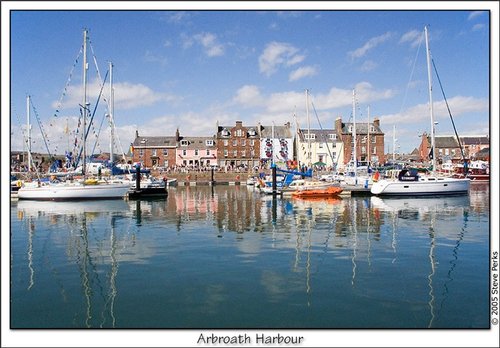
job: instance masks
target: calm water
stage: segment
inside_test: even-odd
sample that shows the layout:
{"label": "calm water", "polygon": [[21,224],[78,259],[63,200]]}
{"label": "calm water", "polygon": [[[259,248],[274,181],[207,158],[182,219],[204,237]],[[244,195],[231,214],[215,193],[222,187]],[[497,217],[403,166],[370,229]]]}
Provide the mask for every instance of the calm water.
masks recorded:
{"label": "calm water", "polygon": [[489,328],[489,186],[474,186],[470,196],[414,199],[346,198],[328,201],[309,201],[264,197],[248,186],[216,186],[212,187],[182,187],[171,189],[168,199],[143,201],[114,201],[61,203],[18,201],[11,204],[11,328],[18,328],[394,328]]}

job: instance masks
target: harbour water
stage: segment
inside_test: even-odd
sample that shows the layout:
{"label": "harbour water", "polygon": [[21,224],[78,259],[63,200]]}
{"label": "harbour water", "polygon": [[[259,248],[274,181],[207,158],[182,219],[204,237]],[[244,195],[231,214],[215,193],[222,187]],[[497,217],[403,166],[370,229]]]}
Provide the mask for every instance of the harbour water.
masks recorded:
{"label": "harbour water", "polygon": [[489,328],[489,254],[490,214],[488,185],[473,185],[469,196],[418,198],[343,197],[339,199],[314,201],[262,196],[251,186],[179,187],[170,189],[168,198],[142,201],[54,202],[11,201],[11,309],[10,314],[11,328],[275,328]]}

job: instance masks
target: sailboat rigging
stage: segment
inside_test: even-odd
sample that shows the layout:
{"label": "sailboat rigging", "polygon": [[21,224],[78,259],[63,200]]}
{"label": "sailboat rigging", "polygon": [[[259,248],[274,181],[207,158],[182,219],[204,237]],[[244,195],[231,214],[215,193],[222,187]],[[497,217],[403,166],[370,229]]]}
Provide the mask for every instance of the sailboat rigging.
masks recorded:
{"label": "sailboat rigging", "polygon": [[[433,153],[432,160],[432,171],[431,175],[425,176],[420,175],[415,171],[411,171],[404,169],[400,172],[397,179],[386,179],[380,180],[373,184],[371,189],[371,193],[377,195],[397,195],[402,196],[413,195],[435,195],[458,194],[468,194],[470,185],[470,179],[466,178],[453,178],[436,176],[434,173],[436,169],[436,157]],[[432,93],[432,80],[430,52],[427,27],[424,28],[427,55],[427,68],[429,96],[429,107],[431,123],[431,150],[435,152],[435,128]]]}
{"label": "sailboat rigging", "polygon": [[82,172],[83,176],[83,180],[78,180],[68,179],[64,182],[52,183],[41,185],[40,181],[27,184],[26,183],[18,190],[18,199],[41,200],[68,200],[99,199],[124,198],[130,187],[130,183],[112,183],[105,181],[95,179],[88,181],[86,176],[87,138],[88,131],[87,128],[87,118],[90,110],[89,109],[90,104],[87,100],[87,72],[88,68],[86,55],[87,55],[88,30],[84,28],[83,35],[83,75],[82,79],[83,97],[82,104],[80,105],[83,119],[83,142],[82,146],[83,160]]}

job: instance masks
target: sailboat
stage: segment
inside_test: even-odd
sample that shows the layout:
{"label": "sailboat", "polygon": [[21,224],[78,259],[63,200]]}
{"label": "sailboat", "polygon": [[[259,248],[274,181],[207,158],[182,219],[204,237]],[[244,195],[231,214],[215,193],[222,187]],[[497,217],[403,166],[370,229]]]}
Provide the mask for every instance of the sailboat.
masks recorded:
{"label": "sailboat", "polygon": [[108,182],[100,180],[87,179],[85,176],[86,146],[86,122],[88,110],[87,93],[87,37],[88,31],[84,28],[83,35],[83,102],[82,106],[84,135],[83,138],[83,164],[82,169],[84,176],[84,180],[67,180],[64,182],[40,184],[40,181],[28,184],[24,184],[18,191],[18,199],[41,200],[54,200],[113,199],[124,198],[130,187],[130,183],[124,183]]}
{"label": "sailboat", "polygon": [[[427,176],[419,175],[416,171],[402,170],[396,179],[386,179],[380,180],[374,183],[371,188],[371,193],[375,195],[394,195],[399,196],[430,195],[463,194],[468,194],[470,185],[470,179],[466,178],[459,178],[441,177],[434,174],[436,167],[436,157],[433,153],[432,160],[432,171],[434,172]],[[427,56],[427,66],[428,78],[430,114],[431,122],[431,148],[434,153],[435,150],[435,134],[434,129],[435,125],[434,120],[432,94],[432,78],[431,69],[430,52],[427,27],[424,27]]]}

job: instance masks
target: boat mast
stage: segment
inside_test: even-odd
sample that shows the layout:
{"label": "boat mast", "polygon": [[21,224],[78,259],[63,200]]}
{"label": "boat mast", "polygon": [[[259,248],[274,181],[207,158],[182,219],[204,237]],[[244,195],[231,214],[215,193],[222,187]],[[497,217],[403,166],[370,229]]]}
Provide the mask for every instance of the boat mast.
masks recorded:
{"label": "boat mast", "polygon": [[31,133],[30,114],[30,97],[28,94],[26,103],[27,119],[27,144],[28,164],[28,172],[31,172],[32,155],[31,154]]}
{"label": "boat mast", "polygon": [[425,33],[425,37],[427,56],[428,83],[429,95],[429,106],[431,122],[431,140],[432,162],[432,171],[435,171],[436,167],[435,131],[435,126],[433,109],[432,88],[432,78],[431,69],[430,52],[428,36],[428,30],[426,25],[424,28]]}
{"label": "boat mast", "polygon": [[355,185],[357,185],[357,146],[356,129],[356,125],[355,98],[355,91],[353,88],[353,94],[352,105],[353,111],[352,109],[353,115],[353,126],[352,131],[353,135],[352,136],[354,147],[353,149],[354,165]]}
{"label": "boat mast", "polygon": [[367,111],[368,116],[367,131],[367,156],[368,154],[367,163],[367,167],[370,168],[371,155],[370,150],[370,107],[368,104]]}
{"label": "boat mast", "polygon": [[395,159],[396,143],[396,132],[395,134],[396,129],[396,125],[393,125],[393,157],[392,155],[393,164],[395,163]]}
{"label": "boat mast", "polygon": [[83,156],[82,175],[85,176],[86,172],[86,136],[87,131],[86,127],[87,109],[87,71],[88,67],[87,60],[87,29],[84,29],[83,34],[83,79],[82,77],[83,83],[83,100],[82,104],[83,112]]}
{"label": "boat mast", "polygon": [[112,72],[113,70],[113,66],[112,62],[109,62],[110,78],[110,105],[109,109],[110,113],[109,117],[110,129],[110,163],[112,166],[113,162],[113,158],[114,132],[114,99],[113,80],[113,76]]}
{"label": "boat mast", "polygon": [[309,95],[308,89],[305,90],[306,94],[306,112],[308,127],[308,131],[307,135],[308,141],[308,152],[307,156],[308,162],[308,167],[311,167],[311,162],[312,164],[311,157],[311,145],[310,126],[309,106],[308,97],[308,93]]}

